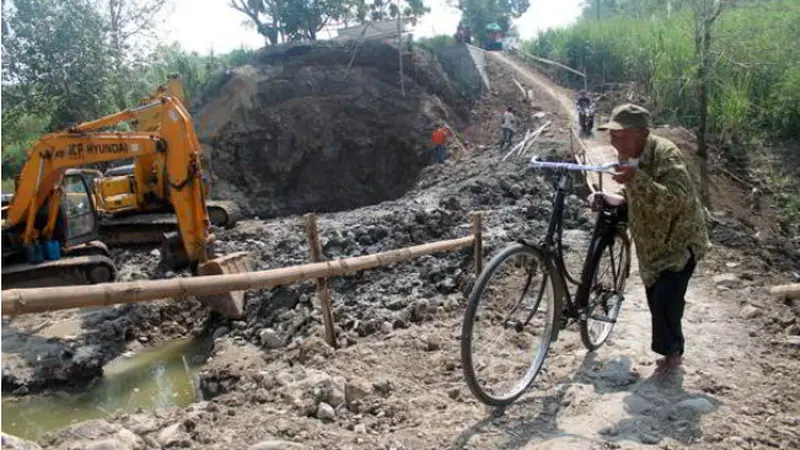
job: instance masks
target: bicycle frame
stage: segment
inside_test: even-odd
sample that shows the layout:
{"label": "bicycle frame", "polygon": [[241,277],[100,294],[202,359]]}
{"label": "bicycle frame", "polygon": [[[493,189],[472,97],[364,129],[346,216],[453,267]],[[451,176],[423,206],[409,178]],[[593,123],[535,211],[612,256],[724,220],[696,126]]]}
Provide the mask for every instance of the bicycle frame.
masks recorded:
{"label": "bicycle frame", "polygon": [[[591,170],[602,172],[612,171],[616,164],[608,164],[603,166],[591,167],[568,163],[542,163],[534,157],[531,162],[541,167],[555,168],[557,176],[556,189],[553,199],[553,207],[545,236],[538,244],[533,245],[521,240],[517,241],[525,245],[537,248],[544,256],[546,276],[557,275],[551,279],[555,293],[555,325],[551,343],[556,341],[562,326],[564,313],[571,319],[585,320],[591,286],[587,280],[579,281],[572,277],[564,262],[562,240],[565,200],[572,188],[573,181],[567,174],[567,170]],[[581,274],[586,273],[592,263],[592,244],[597,239],[612,239],[618,227],[626,224],[627,208],[610,206],[601,201],[592,206],[598,213]],[[569,288],[569,283],[578,286],[573,295]],[[546,278],[541,286],[546,286]],[[533,312],[527,321],[532,318]]]}

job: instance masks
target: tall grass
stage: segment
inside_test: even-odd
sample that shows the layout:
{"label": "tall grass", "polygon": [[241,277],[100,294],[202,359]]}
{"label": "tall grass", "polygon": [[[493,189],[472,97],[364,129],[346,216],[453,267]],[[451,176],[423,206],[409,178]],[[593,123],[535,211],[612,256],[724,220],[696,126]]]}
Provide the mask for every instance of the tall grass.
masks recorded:
{"label": "tall grass", "polygon": [[[800,49],[796,41],[800,35],[800,0],[776,0],[749,7],[731,9],[722,16],[715,26],[712,47],[714,66],[710,97],[711,131],[726,142],[738,142],[751,137],[796,137],[800,132]],[[537,38],[524,44],[525,51],[587,71],[590,88],[603,90],[610,83],[636,82],[644,89],[654,113],[664,120],[676,121],[690,127],[696,125],[696,80],[697,60],[695,54],[693,20],[690,11],[680,11],[667,18],[642,19],[621,17],[596,21],[581,21],[570,28],[544,31]],[[563,81],[580,88],[580,81],[563,74]]]}

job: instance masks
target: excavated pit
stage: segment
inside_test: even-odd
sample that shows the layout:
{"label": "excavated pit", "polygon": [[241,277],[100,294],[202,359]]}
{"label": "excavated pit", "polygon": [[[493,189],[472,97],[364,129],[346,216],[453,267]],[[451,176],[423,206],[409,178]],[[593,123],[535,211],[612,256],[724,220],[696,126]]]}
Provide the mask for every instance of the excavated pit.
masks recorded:
{"label": "excavated pit", "polygon": [[365,42],[356,50],[356,43],[325,42],[266,49],[246,65],[232,70],[222,84],[205,94],[200,108],[194,115],[205,154],[210,158],[213,175],[212,196],[236,200],[248,214],[266,218],[311,211],[325,212],[341,211],[400,197],[412,186],[422,169],[433,162],[428,146],[429,134],[436,119],[443,118],[453,126],[459,127],[466,121],[471,100],[457,91],[435,55],[420,48],[404,48],[402,87],[397,47],[379,42]]}

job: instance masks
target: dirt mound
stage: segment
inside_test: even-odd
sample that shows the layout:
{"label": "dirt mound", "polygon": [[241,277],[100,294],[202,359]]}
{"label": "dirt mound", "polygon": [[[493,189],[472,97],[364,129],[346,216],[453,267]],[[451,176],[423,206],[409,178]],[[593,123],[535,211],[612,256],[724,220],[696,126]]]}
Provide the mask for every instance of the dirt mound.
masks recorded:
{"label": "dirt mound", "polygon": [[399,197],[412,186],[420,170],[432,162],[428,146],[432,121],[443,116],[455,127],[463,123],[469,103],[458,94],[436,58],[424,50],[404,48],[403,73],[405,96],[400,87],[398,48],[381,42],[363,42],[348,68],[356,43],[325,42],[267,49],[253,59],[249,65],[234,69],[214,95],[207,94],[205,102],[194,115],[205,152],[210,156],[215,185],[213,196],[233,199],[241,203],[247,212],[264,218],[309,211],[340,211]]}

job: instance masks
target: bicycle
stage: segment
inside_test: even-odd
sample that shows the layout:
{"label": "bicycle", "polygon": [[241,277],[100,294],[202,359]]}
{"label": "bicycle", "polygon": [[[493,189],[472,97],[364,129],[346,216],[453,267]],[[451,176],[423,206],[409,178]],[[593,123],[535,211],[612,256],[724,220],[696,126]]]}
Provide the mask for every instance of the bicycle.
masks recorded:
{"label": "bicycle", "polygon": [[[530,162],[531,167],[556,169],[556,187],[551,215],[545,237],[537,245],[520,239],[504,248],[491,259],[474,283],[462,323],[461,352],[463,373],[471,392],[483,403],[492,406],[505,406],[514,402],[532,385],[547,357],[551,344],[557,340],[559,332],[575,322],[579,323],[582,344],[590,351],[598,349],[606,342],[619,316],[626,281],[630,274],[630,242],[627,232],[627,205],[610,205],[602,196],[596,196],[591,208],[598,213],[579,281],[572,277],[565,265],[562,240],[564,203],[573,183],[567,171],[583,171],[611,172],[618,164],[591,167],[578,164],[542,162],[535,155]],[[542,339],[533,358],[521,378],[508,393],[499,395],[491,394],[478,383],[477,375],[486,368],[473,364],[473,330],[476,322],[493,322],[501,327],[497,334],[514,333],[521,349],[527,345],[525,332],[548,293],[548,298],[544,303],[547,309],[543,323],[528,330],[528,334],[534,335],[540,330]],[[476,314],[485,294],[499,291],[500,297],[517,299],[510,313],[505,316],[492,311],[486,314]],[[524,283],[521,295],[514,297],[507,283],[489,285],[492,279],[509,261],[511,275],[521,275]],[[598,268],[605,253],[609,253],[612,271],[610,283],[597,282]],[[589,321],[597,321],[606,328],[598,338],[592,338]],[[532,291],[534,277],[541,268],[541,283]],[[511,315],[521,312],[523,320],[513,321]],[[573,295],[570,291],[568,283],[577,286]],[[535,297],[527,298],[529,293],[536,293]]]}

